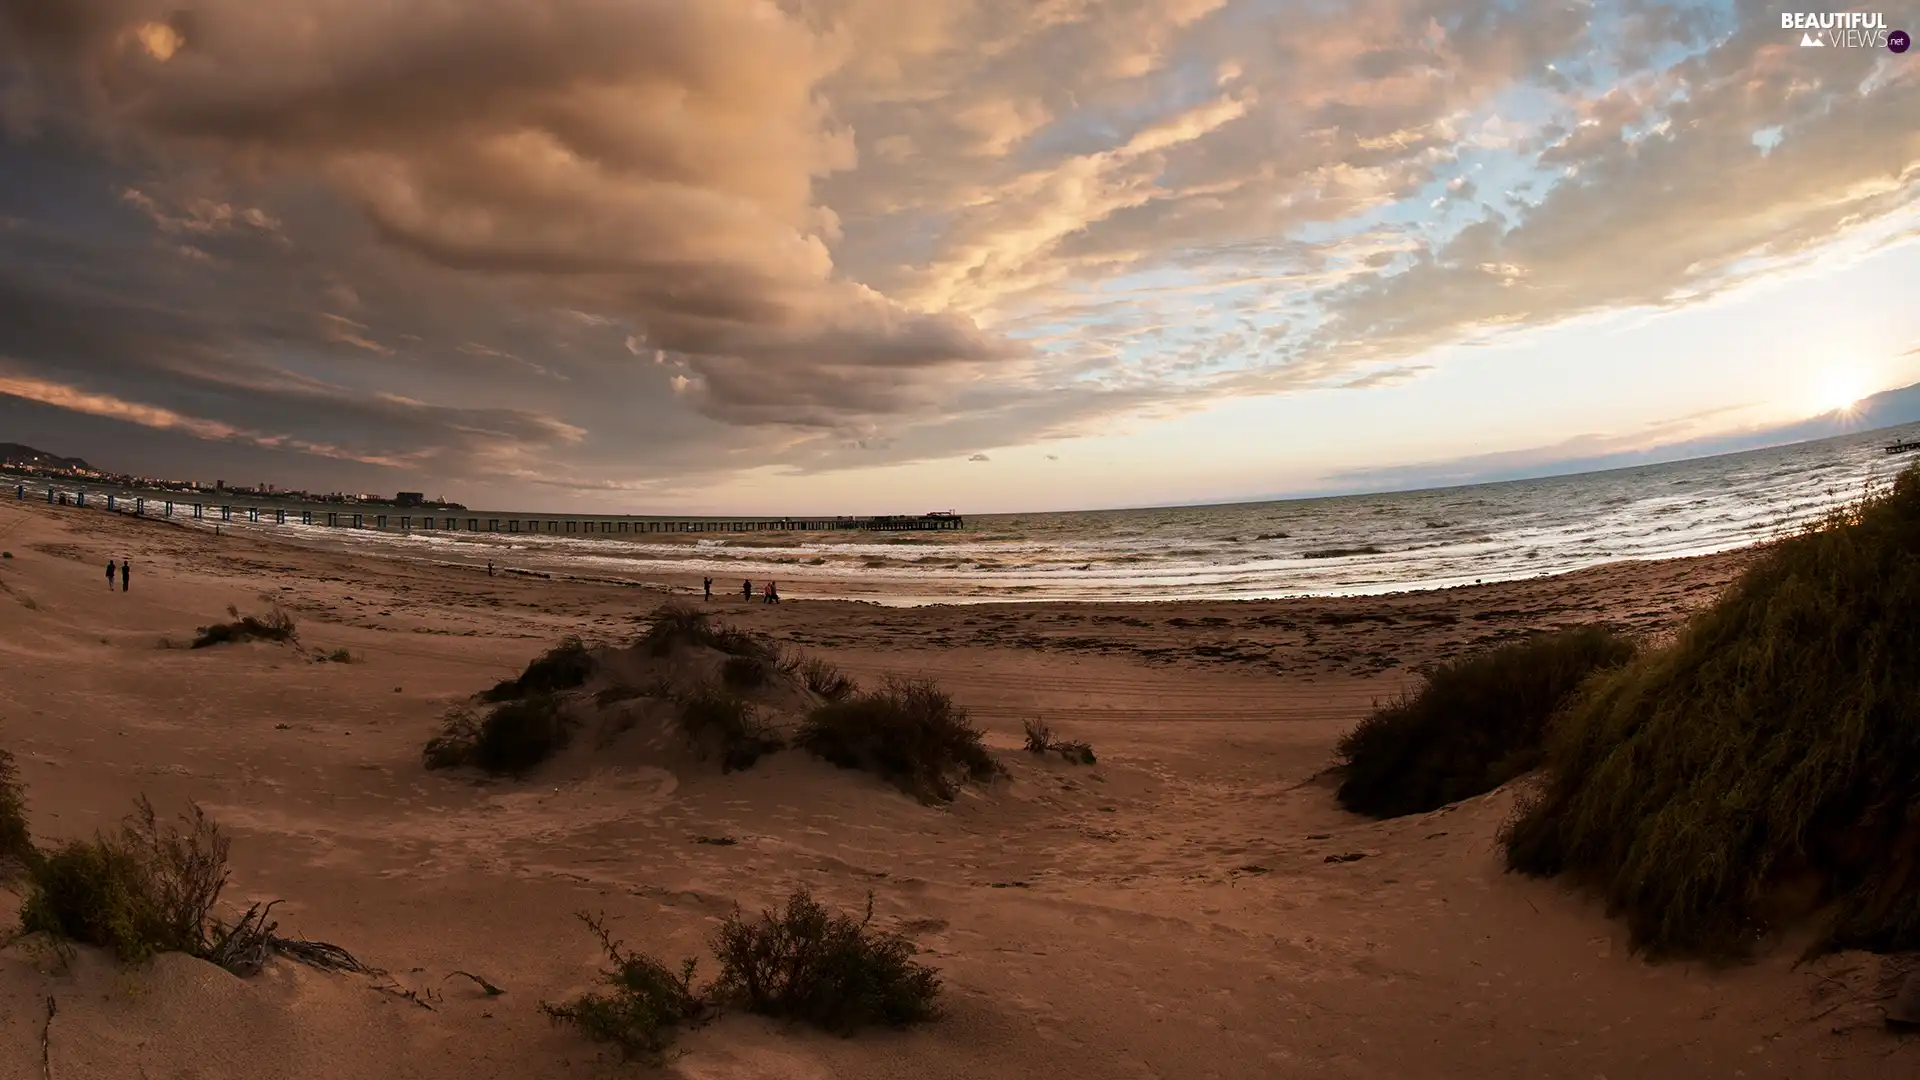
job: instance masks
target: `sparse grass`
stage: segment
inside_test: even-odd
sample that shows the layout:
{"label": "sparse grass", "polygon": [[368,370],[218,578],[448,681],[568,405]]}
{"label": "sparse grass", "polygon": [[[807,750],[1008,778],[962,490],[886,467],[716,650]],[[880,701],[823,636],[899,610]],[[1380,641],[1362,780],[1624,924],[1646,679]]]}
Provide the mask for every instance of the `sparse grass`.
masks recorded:
{"label": "sparse grass", "polygon": [[652,655],[663,658],[682,645],[702,645],[736,657],[757,658],[772,666],[778,659],[778,649],[765,638],[731,625],[716,623],[705,612],[676,601],[669,601],[655,610],[650,627],[640,639]]}
{"label": "sparse grass", "polygon": [[808,690],[830,703],[841,702],[859,691],[857,683],[834,664],[819,657],[808,657],[797,661],[796,672]]}
{"label": "sparse grass", "polygon": [[334,663],[345,664],[353,662],[353,656],[347,648],[338,648],[324,655],[324,659]]}
{"label": "sparse grass", "polygon": [[296,625],[292,617],[276,606],[263,616],[250,615],[241,616],[235,606],[229,605],[227,611],[232,621],[200,627],[190,647],[196,648],[255,640],[282,642],[293,640],[296,636]]}
{"label": "sparse grass", "polygon": [[37,860],[37,851],[33,844],[27,821],[24,794],[19,782],[14,758],[8,750],[0,747],[0,881],[8,880],[21,871],[30,869]]}
{"label": "sparse grass", "polygon": [[728,687],[738,690],[749,690],[762,688],[771,682],[774,674],[774,664],[766,658],[753,655],[729,655],[721,666],[721,679]]}
{"label": "sparse grass", "polygon": [[1627,923],[1637,946],[1653,954],[1740,955],[1768,934],[1821,910],[1823,946],[1897,950],[1920,946],[1920,683],[1910,674],[1920,635],[1920,466],[1903,471],[1890,488],[1834,515],[1763,553],[1715,605],[1696,616],[1671,645],[1605,677],[1556,723],[1547,750],[1553,776],[1535,800],[1522,804],[1504,834],[1509,868],[1534,875],[1564,874],[1599,891]]}
{"label": "sparse grass", "polygon": [[705,643],[711,625],[707,613],[670,600],[655,610],[651,623],[641,639],[652,655],[663,657],[670,654],[678,645],[685,643]]}
{"label": "sparse grass", "polygon": [[961,782],[987,782],[1003,770],[982,742],[982,733],[969,722],[965,711],[932,681],[890,678],[880,689],[857,693],[815,709],[803,723],[796,744],[837,766],[874,772],[923,801],[951,801],[958,793]]}
{"label": "sparse grass", "polygon": [[0,551],[0,559],[5,559],[9,560],[14,558],[12,551]]}
{"label": "sparse grass", "polygon": [[729,772],[752,767],[762,756],[782,750],[785,745],[751,703],[725,691],[708,686],[699,686],[678,697],[679,724],[691,742],[720,755],[723,771]]}
{"label": "sparse grass", "polygon": [[464,708],[452,710],[445,719],[442,731],[428,741],[423,751],[423,763],[430,769],[472,766],[497,775],[523,775],[551,758],[571,741],[574,725],[565,712],[563,701],[550,693],[495,704],[483,716]]}
{"label": "sparse grass", "polygon": [[1053,752],[1070,762],[1090,765],[1096,763],[1096,758],[1090,743],[1057,739],[1048,725],[1036,719],[1023,722],[1026,751],[1040,757]]}
{"label": "sparse grass", "polygon": [[607,991],[585,994],[562,1004],[541,1003],[541,1010],[555,1023],[569,1023],[594,1040],[614,1044],[626,1059],[660,1063],[679,1031],[703,1021],[711,1010],[692,985],[697,962],[688,958],[677,971],[646,953],[628,951],[610,935],[604,917],[581,912],[576,915],[599,940],[611,967],[601,972]]}
{"label": "sparse grass", "polygon": [[1343,808],[1381,818],[1419,813],[1490,791],[1540,765],[1549,721],[1590,675],[1626,663],[1636,653],[1634,641],[1603,626],[1587,626],[1541,634],[1446,662],[1429,673],[1422,688],[1378,708],[1338,742],[1335,753],[1347,773],[1336,795]]}
{"label": "sparse grass", "polygon": [[916,948],[904,938],[872,928],[873,902],[869,893],[864,918],[831,913],[803,888],[792,893],[783,910],[766,912],[751,922],[736,912],[717,931],[712,944],[721,968],[713,989],[717,999],[763,1015],[803,1022],[844,1036],[867,1026],[903,1026],[934,1018],[941,984],[936,971],[913,960]]}
{"label": "sparse grass", "polygon": [[558,645],[530,662],[520,676],[500,682],[480,695],[482,700],[488,702],[502,702],[542,695],[547,695],[579,687],[593,674],[593,660],[589,650],[579,637],[568,637]]}

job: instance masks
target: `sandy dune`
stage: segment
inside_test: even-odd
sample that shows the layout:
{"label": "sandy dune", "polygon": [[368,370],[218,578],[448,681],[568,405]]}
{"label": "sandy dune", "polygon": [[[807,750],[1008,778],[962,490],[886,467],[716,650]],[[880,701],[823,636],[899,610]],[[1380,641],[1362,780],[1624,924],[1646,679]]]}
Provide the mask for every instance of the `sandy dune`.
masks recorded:
{"label": "sandy dune", "polygon": [[[711,605],[717,613],[825,655],[863,677],[895,672],[935,675],[990,731],[1014,777],[940,810],[789,753],[742,774],[570,757],[525,783],[485,783],[422,771],[418,751],[449,704],[507,674],[565,633],[617,638],[659,601],[658,592],[375,563],[68,508],[0,504],[0,687],[0,736],[18,757],[38,835],[57,839],[112,825],[142,791],[166,809],[196,798],[235,836],[233,901],[281,897],[284,928],[339,943],[394,974],[383,980],[320,973],[283,962],[251,981],[176,955],[132,971],[86,953],[67,971],[20,944],[0,953],[0,1078],[43,1078],[43,1028],[54,1078],[534,1078],[631,1074],[571,1032],[550,1027],[534,1006],[586,986],[599,958],[571,911],[606,910],[626,940],[671,957],[693,954],[724,914],[773,902],[798,883],[843,906],[874,890],[879,919],[915,938],[947,980],[946,1018],[920,1030],[840,1040],[735,1014],[690,1035],[668,1071],[687,1078],[1276,1077],[1872,1077],[1920,1075],[1920,1041],[1883,1032],[1875,996],[1888,992],[1893,963],[1851,954],[1793,969],[1791,948],[1735,971],[1642,963],[1589,899],[1501,873],[1491,842],[1512,798],[1505,791],[1432,814],[1373,824],[1337,811],[1319,773],[1337,734],[1436,655],[1530,628],[1606,615],[1655,632],[1714,594],[1743,556],[1611,567],[1558,578],[1365,600],[907,608],[824,602]],[[232,605],[259,611],[266,596],[297,615],[303,645],[165,649]],[[1098,749],[1097,767],[1041,762],[1015,750],[1021,719],[1035,716]],[[106,590],[105,561],[132,557],[132,591]],[[508,990],[491,999],[453,970],[475,972]],[[354,663],[314,663],[309,651],[339,647]]]}

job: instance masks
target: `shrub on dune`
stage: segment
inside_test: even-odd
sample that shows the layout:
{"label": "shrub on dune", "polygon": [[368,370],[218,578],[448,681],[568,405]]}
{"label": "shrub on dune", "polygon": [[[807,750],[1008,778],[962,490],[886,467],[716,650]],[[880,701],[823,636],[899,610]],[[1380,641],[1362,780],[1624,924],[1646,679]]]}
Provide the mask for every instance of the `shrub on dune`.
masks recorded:
{"label": "shrub on dune", "polygon": [[593,660],[589,650],[579,637],[568,637],[558,645],[530,662],[521,675],[513,679],[503,680],[482,694],[481,699],[488,702],[503,702],[536,695],[551,694],[582,686],[593,674]]}
{"label": "shrub on dune", "polygon": [[705,643],[710,633],[710,621],[706,613],[675,601],[669,601],[655,610],[651,623],[640,640],[653,656],[667,656],[679,645]]}
{"label": "shrub on dune", "polygon": [[923,801],[949,801],[957,795],[960,783],[967,781],[985,782],[1003,771],[982,741],[982,733],[969,722],[966,712],[932,681],[895,678],[875,690],[860,692],[816,708],[803,723],[795,743],[834,765],[877,773]]}
{"label": "shrub on dune", "polygon": [[710,1008],[692,986],[696,962],[687,959],[677,971],[647,953],[627,951],[620,942],[613,940],[603,918],[579,912],[577,916],[598,938],[612,968],[601,972],[605,990],[587,993],[560,1004],[541,1003],[541,1010],[554,1022],[571,1024],[593,1040],[615,1044],[625,1058],[659,1063],[680,1029],[696,1024],[708,1014]]}
{"label": "shrub on dune", "polygon": [[1534,875],[1565,874],[1602,892],[1640,947],[1655,953],[1739,955],[1768,933],[1824,908],[1823,946],[1920,949],[1920,685],[1911,674],[1920,636],[1920,471],[1910,467],[1890,488],[1778,544],[1760,557],[1714,606],[1695,617],[1671,646],[1606,676],[1556,723],[1547,751],[1552,776],[1536,799],[1520,807],[1504,836],[1509,867]]}
{"label": "shrub on dune", "polygon": [[[33,862],[19,916],[22,932],[45,932],[61,940],[108,948],[123,962],[139,962],[163,952],[178,952],[227,964],[271,946],[270,929],[248,920],[230,928],[215,921],[213,911],[226,884],[229,841],[196,805],[176,823],[161,822],[144,797],[119,832],[63,844]],[[236,940],[240,935],[258,938],[250,943]]]}
{"label": "shrub on dune", "polygon": [[802,888],[790,894],[784,909],[764,911],[758,920],[748,921],[736,910],[715,933],[710,944],[720,963],[719,977],[702,990],[694,986],[696,961],[688,958],[676,969],[646,953],[629,951],[611,937],[603,917],[577,914],[598,939],[611,967],[601,972],[602,988],[559,1004],[541,1003],[541,1009],[553,1022],[570,1024],[591,1038],[618,1047],[624,1057],[660,1064],[678,1033],[705,1022],[728,1004],[762,1015],[806,1023],[843,1036],[871,1026],[901,1027],[935,1018],[941,984],[937,971],[914,960],[915,946],[903,937],[873,929],[871,894],[863,918],[830,912]]}
{"label": "shrub on dune", "polygon": [[227,608],[231,621],[199,627],[190,648],[202,648],[216,645],[256,640],[282,642],[294,639],[296,635],[295,621],[277,606],[262,616],[250,615],[240,616],[236,606],[231,605]]}
{"label": "shrub on dune", "polygon": [[449,712],[441,732],[428,741],[423,751],[423,763],[430,769],[472,766],[497,775],[523,775],[544,763],[570,743],[574,725],[565,712],[562,699],[545,693],[495,704],[483,716],[463,707]]}
{"label": "shrub on dune", "polygon": [[904,938],[872,928],[873,900],[869,894],[863,918],[830,912],[802,888],[791,895],[782,911],[764,911],[758,920],[748,921],[737,912],[716,931],[713,946],[721,967],[713,990],[719,999],[759,1014],[804,1022],[838,1034],[850,1034],[865,1026],[904,1026],[933,1018],[941,981],[934,970],[913,960],[916,948]]}
{"label": "shrub on dune", "polygon": [[727,686],[740,690],[749,690],[763,688],[772,681],[775,669],[773,663],[763,657],[746,655],[731,655],[721,664],[721,679]]}
{"label": "shrub on dune", "polygon": [[1419,690],[1380,707],[1340,740],[1335,752],[1346,773],[1336,797],[1345,809],[1379,818],[1424,812],[1492,790],[1540,765],[1549,720],[1592,674],[1627,662],[1636,652],[1632,640],[1598,625],[1541,634],[1447,662],[1430,673]]}
{"label": "shrub on dune", "polygon": [[678,697],[680,726],[691,742],[718,752],[724,772],[750,768],[763,756],[783,749],[785,745],[750,702],[709,686],[698,686]]}
{"label": "shrub on dune", "polygon": [[809,690],[819,697],[829,702],[841,702],[859,690],[857,683],[834,664],[818,657],[809,657],[796,661],[796,672]]}
{"label": "shrub on dune", "polygon": [[770,667],[777,659],[777,649],[765,638],[734,626],[715,622],[704,612],[678,601],[669,601],[655,610],[649,627],[639,640],[653,656],[666,657],[682,645],[699,645],[737,657],[749,657],[765,661]]}

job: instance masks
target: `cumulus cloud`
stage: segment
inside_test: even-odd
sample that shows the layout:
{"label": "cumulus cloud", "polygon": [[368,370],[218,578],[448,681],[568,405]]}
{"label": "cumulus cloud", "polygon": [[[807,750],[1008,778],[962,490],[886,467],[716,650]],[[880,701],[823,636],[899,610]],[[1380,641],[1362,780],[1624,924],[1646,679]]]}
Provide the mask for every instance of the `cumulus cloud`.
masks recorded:
{"label": "cumulus cloud", "polygon": [[[810,197],[813,179],[856,162],[850,133],[833,122],[815,84],[839,63],[834,39],[755,0],[685,4],[654,0],[501,0],[397,6],[373,0],[315,0],[295,10],[243,0],[206,0],[185,16],[144,0],[76,0],[53,11],[35,0],[9,0],[4,10],[42,115],[73,107],[96,134],[168,156],[190,154],[232,176],[319,179],[358,209],[381,239],[452,271],[518,278],[539,298],[631,324],[658,348],[680,354],[702,376],[700,398],[714,412],[738,419],[809,423],[900,406],[907,373],[1005,358],[1015,351],[957,316],[909,310],[836,273],[827,244],[836,231],[831,212]],[[138,189],[126,195],[168,230],[206,231],[242,222],[268,228],[272,218],[201,197],[180,214],[164,212]],[[772,374],[790,394],[760,383]]]}
{"label": "cumulus cloud", "polygon": [[636,471],[697,483],[732,468],[838,469],[967,455],[1092,430],[1116,416],[1167,415],[1231,395],[1324,386],[1355,394],[1420,376],[1434,347],[1613,307],[1691,302],[1863,225],[1914,212],[1920,157],[1920,67],[1867,51],[1799,50],[1765,7],[1629,0],[1489,6],[1476,0],[1366,0],[1305,8],[1262,0],[479,0],[394,5],[383,0],[0,0],[0,268],[0,349],[16,399],[217,441],[284,438],[316,457],[520,476],[596,490],[658,490]]}

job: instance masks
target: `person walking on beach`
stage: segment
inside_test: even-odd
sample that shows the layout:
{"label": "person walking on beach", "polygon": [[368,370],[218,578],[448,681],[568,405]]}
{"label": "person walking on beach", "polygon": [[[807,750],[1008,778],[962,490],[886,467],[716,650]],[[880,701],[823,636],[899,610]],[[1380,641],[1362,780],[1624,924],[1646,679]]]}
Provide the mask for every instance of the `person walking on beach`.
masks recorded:
{"label": "person walking on beach", "polygon": [[705,600],[711,601],[712,597],[712,590],[713,580],[710,576],[703,578],[704,596]]}
{"label": "person walking on beach", "polygon": [[494,563],[490,560],[487,565],[487,571],[490,577],[495,577],[495,572]]}
{"label": "person walking on beach", "polygon": [[111,591],[116,573],[116,565],[114,561],[110,559],[106,567],[106,578]]}
{"label": "person walking on beach", "polygon": [[743,599],[747,602],[751,602],[753,597],[752,586],[750,579],[743,581]]}
{"label": "person walking on beach", "polygon": [[123,559],[120,566],[120,575],[122,591],[124,592],[128,590],[130,577],[130,561]]}

